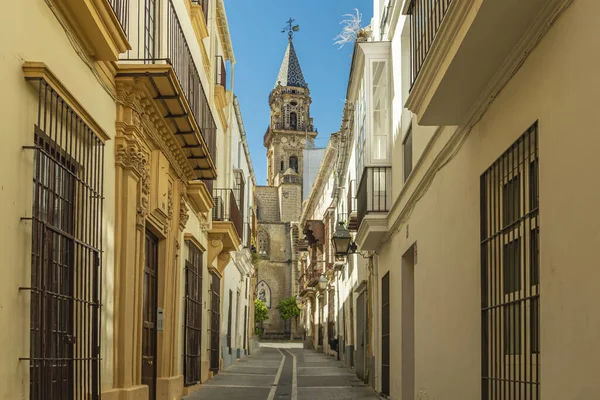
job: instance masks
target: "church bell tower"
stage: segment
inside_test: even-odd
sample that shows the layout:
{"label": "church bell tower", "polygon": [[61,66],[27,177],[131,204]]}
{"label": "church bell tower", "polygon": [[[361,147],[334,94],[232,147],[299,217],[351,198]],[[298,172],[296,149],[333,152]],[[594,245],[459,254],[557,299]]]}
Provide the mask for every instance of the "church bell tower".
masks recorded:
{"label": "church bell tower", "polygon": [[267,186],[279,186],[283,183],[295,183],[300,185],[300,194],[302,190],[302,178],[304,169],[303,158],[303,149],[314,147],[314,140],[317,134],[313,126],[313,121],[310,115],[310,106],[311,102],[310,91],[305,81],[293,43],[293,27],[290,19],[289,26],[288,43],[275,85],[269,96],[270,114],[270,123],[264,138],[264,144],[267,149]]}

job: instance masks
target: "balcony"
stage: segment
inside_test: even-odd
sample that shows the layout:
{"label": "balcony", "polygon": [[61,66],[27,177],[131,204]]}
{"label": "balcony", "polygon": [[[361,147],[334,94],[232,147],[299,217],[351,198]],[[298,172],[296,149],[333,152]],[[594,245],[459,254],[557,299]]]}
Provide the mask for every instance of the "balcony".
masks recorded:
{"label": "balcony", "polygon": [[237,236],[238,248],[240,240],[243,236],[243,215],[238,206],[233,189],[213,189],[213,194],[214,206],[212,210],[213,228],[216,226],[232,225],[231,226]]}
{"label": "balcony", "polygon": [[128,18],[130,6],[130,0],[73,0],[69,1],[59,0],[50,0],[54,7],[59,11],[76,34],[87,54],[99,61],[117,61],[120,54],[126,52],[130,47],[128,40]]}
{"label": "balcony", "polygon": [[324,272],[324,268],[325,262],[324,260],[313,260],[308,267],[306,276],[307,288],[314,288],[318,283],[319,279]]}
{"label": "balcony", "polygon": [[392,197],[392,180],[391,167],[365,167],[359,185],[357,193],[357,216],[358,232],[356,238],[356,242],[360,249],[365,250],[375,250],[384,234],[387,232],[387,214],[391,207]]}
{"label": "balcony", "polygon": [[462,125],[471,114],[484,106],[531,49],[537,39],[550,24],[562,0],[482,0],[478,1],[464,0],[409,0],[404,11],[408,15],[410,23],[410,46],[411,90],[405,106],[416,114],[420,125]]}
{"label": "balcony", "polygon": [[159,114],[163,116],[163,121],[194,173],[196,179],[215,179],[217,174],[216,167],[216,133],[217,127],[195,63],[172,1],[140,0],[140,6],[135,14],[130,17],[130,26],[135,27],[130,33],[130,40],[135,46],[120,58],[115,82],[140,88],[144,96],[152,98],[152,105]]}
{"label": "balcony", "polygon": [[325,230],[323,222],[319,220],[307,220],[303,229],[304,239],[308,242],[309,246],[313,246],[318,245],[322,246],[324,242],[324,230]]}

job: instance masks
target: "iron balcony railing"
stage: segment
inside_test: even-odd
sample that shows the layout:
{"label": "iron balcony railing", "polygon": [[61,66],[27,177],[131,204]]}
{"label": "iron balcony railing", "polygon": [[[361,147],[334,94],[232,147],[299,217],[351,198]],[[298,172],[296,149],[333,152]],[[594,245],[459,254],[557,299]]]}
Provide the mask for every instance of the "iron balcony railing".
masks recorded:
{"label": "iron balcony railing", "polygon": [[212,211],[213,221],[228,221],[233,223],[239,237],[241,238],[243,234],[243,216],[238,207],[233,190],[231,189],[214,189],[213,192],[214,206]]}
{"label": "iron balcony railing", "polygon": [[192,3],[198,4],[202,9],[205,21],[206,22],[208,22],[209,4],[209,0],[192,0]]}
{"label": "iron balcony railing", "polygon": [[388,212],[391,205],[391,167],[366,167],[363,171],[357,194],[357,207],[358,227],[362,222],[363,218],[369,213],[378,212]]}
{"label": "iron balcony railing", "polygon": [[410,21],[411,61],[411,86],[415,82],[430,50],[444,18],[448,11],[449,7],[453,0],[412,0],[408,10]]}
{"label": "iron balcony railing", "polygon": [[312,260],[308,268],[306,276],[307,276],[308,287],[315,287],[318,283],[319,279],[324,272],[325,264],[325,260]]}
{"label": "iron balcony railing", "polygon": [[216,56],[216,74],[215,81],[217,85],[221,86],[226,89],[227,85],[226,86],[227,76],[226,67],[225,62],[223,56]]}
{"label": "iron balcony railing", "polygon": [[109,4],[110,4],[126,36],[129,36],[129,20],[130,0],[109,0]]}
{"label": "iron balcony railing", "polygon": [[[136,19],[132,25],[137,27],[136,32],[130,32],[130,43],[132,47],[121,59],[122,62],[139,62],[145,64],[167,64],[171,65],[195,120],[200,129],[215,166],[217,161],[216,144],[216,123],[213,115],[195,63],[175,9],[172,0],[139,0],[140,4],[136,15],[131,17]],[[161,9],[163,3],[166,10]],[[127,1],[125,0],[112,0],[116,1]]]}

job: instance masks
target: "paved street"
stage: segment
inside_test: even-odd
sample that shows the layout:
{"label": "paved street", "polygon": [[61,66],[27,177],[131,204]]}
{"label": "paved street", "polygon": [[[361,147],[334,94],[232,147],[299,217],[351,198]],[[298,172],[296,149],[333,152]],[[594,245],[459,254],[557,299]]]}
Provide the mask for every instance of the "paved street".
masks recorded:
{"label": "paved street", "polygon": [[251,356],[241,359],[209,381],[197,392],[185,398],[187,400],[289,400],[326,400],[330,399],[343,400],[357,399],[372,400],[379,398],[372,389],[357,379],[356,375],[340,361],[313,351],[296,348],[261,347]]}

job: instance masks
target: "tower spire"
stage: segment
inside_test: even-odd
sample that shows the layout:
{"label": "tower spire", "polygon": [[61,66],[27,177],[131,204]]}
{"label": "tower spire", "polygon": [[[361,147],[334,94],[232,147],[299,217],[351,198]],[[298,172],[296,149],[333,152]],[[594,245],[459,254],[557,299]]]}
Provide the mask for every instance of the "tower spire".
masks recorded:
{"label": "tower spire", "polygon": [[290,17],[286,23],[286,27],[282,31],[282,33],[287,32],[288,34],[288,44],[275,85],[275,87],[279,86],[290,86],[306,88],[308,87],[304,79],[302,71],[294,48],[293,41],[292,41],[294,33],[299,31],[299,25],[294,25],[295,20]]}

